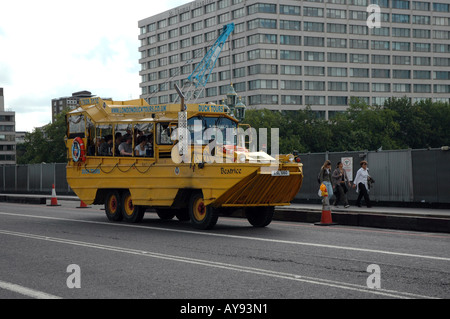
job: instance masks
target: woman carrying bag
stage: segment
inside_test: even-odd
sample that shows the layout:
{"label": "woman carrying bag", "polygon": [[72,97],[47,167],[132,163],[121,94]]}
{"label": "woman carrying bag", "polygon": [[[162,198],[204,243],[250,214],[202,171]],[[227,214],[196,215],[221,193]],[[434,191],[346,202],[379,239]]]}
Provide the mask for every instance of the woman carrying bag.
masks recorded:
{"label": "woman carrying bag", "polygon": [[337,166],[332,175],[332,179],[334,191],[336,198],[334,204],[337,208],[337,206],[341,200],[343,201],[345,209],[349,207],[348,199],[346,194],[351,186],[347,176],[346,172],[343,168],[343,163],[339,162],[338,161]]}

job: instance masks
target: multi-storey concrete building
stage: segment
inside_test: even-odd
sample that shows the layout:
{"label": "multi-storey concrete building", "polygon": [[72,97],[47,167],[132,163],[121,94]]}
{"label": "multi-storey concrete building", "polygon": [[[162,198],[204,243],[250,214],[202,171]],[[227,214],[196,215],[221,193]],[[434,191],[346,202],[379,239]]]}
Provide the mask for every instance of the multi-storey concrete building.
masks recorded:
{"label": "multi-storey concrete building", "polygon": [[4,99],[3,88],[0,88],[0,164],[16,164],[16,152],[15,129],[15,112],[11,111],[5,111]]}
{"label": "multi-storey concrete building", "polygon": [[[198,0],[140,21],[141,82],[142,96],[152,104],[173,102],[177,96],[173,84],[182,85],[194,68],[190,61],[198,63],[218,36],[223,25],[234,21],[235,29],[221,55],[199,102],[220,102],[227,92],[231,81],[237,92],[250,107],[289,110],[303,108],[308,105],[322,116],[330,116],[333,112],[345,110],[351,97],[358,97],[371,104],[382,104],[387,98],[407,96],[414,101],[428,98],[449,102],[450,96],[450,0],[423,1],[393,0]],[[372,16],[367,7],[374,3],[381,9],[379,17]],[[368,28],[368,21],[381,23],[379,28]]]}
{"label": "multi-storey concrete building", "polygon": [[94,96],[88,91],[79,91],[81,92],[76,92],[71,95],[73,96],[67,97],[63,97],[52,99],[52,124],[55,120],[56,116],[64,110],[67,109],[72,109],[70,110],[77,108],[79,105],[79,100],[83,98],[89,98]]}

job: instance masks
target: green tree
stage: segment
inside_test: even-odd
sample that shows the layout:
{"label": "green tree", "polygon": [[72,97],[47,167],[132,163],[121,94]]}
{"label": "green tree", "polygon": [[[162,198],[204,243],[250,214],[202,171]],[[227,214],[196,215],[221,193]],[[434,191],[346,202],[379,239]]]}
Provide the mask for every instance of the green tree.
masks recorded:
{"label": "green tree", "polygon": [[25,138],[25,143],[20,146],[20,152],[17,157],[17,164],[33,164],[45,162],[48,163],[63,163],[67,161],[66,156],[67,155],[64,138],[66,134],[66,123],[65,116],[66,112],[61,112],[56,118],[54,122],[43,127],[34,129],[31,133],[26,133]]}

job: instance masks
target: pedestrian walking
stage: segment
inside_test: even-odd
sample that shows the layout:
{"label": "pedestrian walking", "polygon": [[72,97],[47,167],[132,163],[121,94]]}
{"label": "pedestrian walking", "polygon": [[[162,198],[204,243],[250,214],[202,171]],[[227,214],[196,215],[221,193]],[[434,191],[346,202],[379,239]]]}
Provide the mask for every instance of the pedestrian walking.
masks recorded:
{"label": "pedestrian walking", "polygon": [[353,182],[353,188],[356,188],[357,193],[359,194],[356,203],[358,207],[361,207],[361,200],[363,196],[368,209],[369,208],[371,207],[371,203],[369,195],[369,181],[370,177],[369,173],[368,164],[366,160],[360,162],[361,167],[357,172],[356,176]]}
{"label": "pedestrian walking", "polygon": [[347,194],[348,190],[351,186],[347,176],[346,172],[343,168],[342,162],[338,162],[336,168],[333,172],[332,177],[332,181],[334,192],[336,198],[334,202],[334,206],[338,206],[339,202],[342,201],[346,209],[350,206],[348,202]]}
{"label": "pedestrian walking", "polygon": [[326,186],[328,194],[328,198],[330,199],[333,195],[333,191],[331,175],[332,175],[331,168],[331,161],[327,160],[326,160],[321,168],[319,175],[319,184],[323,184]]}

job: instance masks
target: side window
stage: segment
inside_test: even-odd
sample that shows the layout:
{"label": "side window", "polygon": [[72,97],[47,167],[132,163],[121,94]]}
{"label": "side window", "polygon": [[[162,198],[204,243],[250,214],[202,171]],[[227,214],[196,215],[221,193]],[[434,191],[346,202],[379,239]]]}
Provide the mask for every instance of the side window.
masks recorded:
{"label": "side window", "polygon": [[75,116],[70,116],[68,120],[68,126],[69,126],[68,130],[69,138],[74,138],[79,137],[84,138],[85,136],[85,119],[84,115],[73,115]]}
{"label": "side window", "polygon": [[173,124],[169,123],[157,123],[156,137],[156,141],[158,145],[171,145],[174,143],[171,139],[171,135],[172,131],[177,127]]}
{"label": "side window", "polygon": [[100,125],[96,126],[96,155],[99,156],[112,156],[112,152],[113,134],[112,125],[110,124],[106,124],[104,125]]}
{"label": "side window", "polygon": [[[131,145],[125,145],[127,142],[126,138],[131,135],[132,137],[132,125],[130,124],[116,124],[114,128],[114,156],[120,156],[120,153],[119,148],[120,144],[124,143],[123,147],[126,147],[127,151],[127,153],[132,153],[132,142]],[[131,152],[130,150],[131,147]]]}
{"label": "side window", "polygon": [[134,129],[135,141],[134,156],[141,157],[153,157],[154,155],[153,143],[154,139],[153,133],[154,125],[153,123],[138,123],[140,124],[135,124]]}

